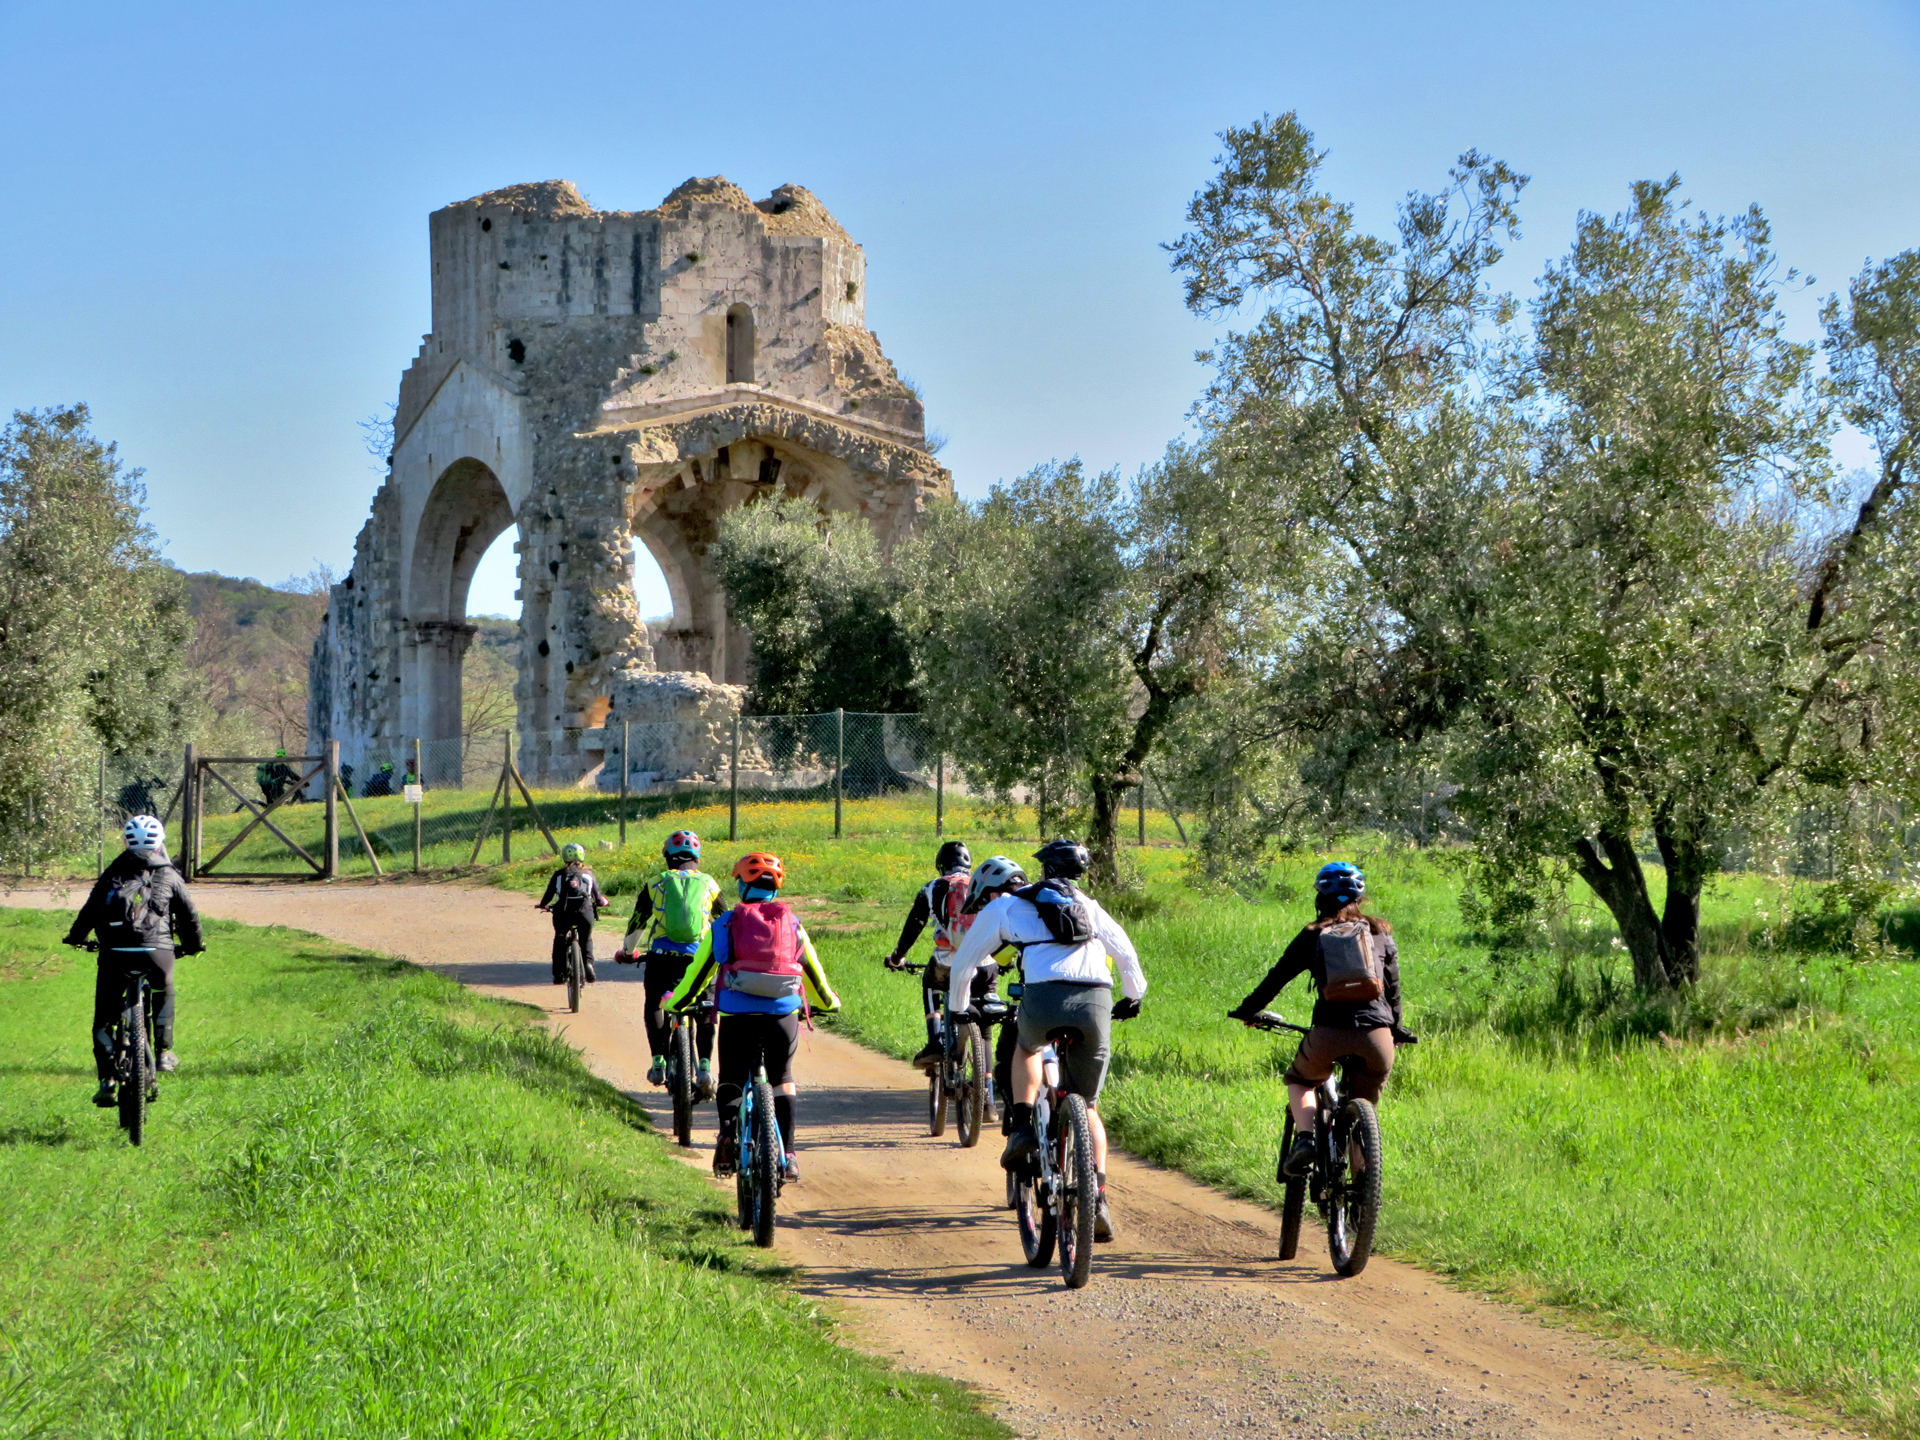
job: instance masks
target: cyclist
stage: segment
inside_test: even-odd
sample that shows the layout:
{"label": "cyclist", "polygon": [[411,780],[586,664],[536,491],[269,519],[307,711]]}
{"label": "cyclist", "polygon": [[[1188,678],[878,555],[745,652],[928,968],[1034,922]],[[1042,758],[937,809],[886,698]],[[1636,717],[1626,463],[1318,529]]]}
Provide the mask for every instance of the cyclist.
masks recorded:
{"label": "cyclist", "polygon": [[[1004,856],[995,855],[981,862],[972,873],[967,906],[975,913],[1000,895],[1024,887],[1029,881],[1019,864]],[[1017,1024],[1002,1023],[996,1036],[993,1077],[996,1095],[1002,1108],[1003,1125],[1009,1124],[1013,1058],[1017,1042]],[[976,979],[973,996],[974,1004],[978,1004],[982,993]],[[998,967],[983,962],[981,972]]]}
{"label": "cyclist", "polygon": [[[1229,1016],[1247,1021],[1268,1006],[1288,983],[1303,973],[1311,975],[1319,991],[1308,1029],[1285,1076],[1296,1139],[1281,1168],[1290,1178],[1306,1174],[1311,1165],[1316,1112],[1315,1088],[1342,1063],[1344,1093],[1376,1103],[1393,1064],[1396,1043],[1414,1043],[1416,1038],[1401,1027],[1402,1007],[1397,948],[1387,921],[1361,913],[1367,884],[1362,870],[1347,861],[1327,863],[1316,875],[1316,919],[1295,936],[1265,977]],[[1370,999],[1329,997],[1329,963],[1343,967],[1341,946],[1356,947],[1364,942],[1378,968],[1378,981],[1357,987],[1376,991]],[[1364,924],[1364,938],[1355,925]]]}
{"label": "cyclist", "polygon": [[[1040,1148],[1033,1107],[1041,1084],[1041,1058],[1049,1031],[1062,1027],[1078,1028],[1080,1039],[1060,1054],[1066,1089],[1085,1097],[1091,1125],[1099,1192],[1095,1239],[1112,1240],[1114,1229],[1106,1191],[1107,1138],[1096,1106],[1109,1062],[1111,1019],[1137,1016],[1148,986],[1134,946],[1122,927],[1092,898],[1074,884],[1091,863],[1087,848],[1069,839],[1054,839],[1034,854],[1042,866],[1043,881],[1002,894],[981,909],[951,961],[950,1009],[963,1012],[975,969],[1005,943],[1018,949],[1023,980],[1013,1058],[1009,1137],[1001,1162],[1009,1170],[1025,1164]],[[1116,966],[1123,999],[1115,1003],[1110,995]]]}
{"label": "cyclist", "polygon": [[150,815],[135,815],[123,828],[126,849],[101,873],[63,942],[79,947],[92,931],[99,945],[92,1027],[93,1046],[99,1085],[93,1103],[104,1108],[115,1104],[112,1064],[112,1037],[127,979],[135,969],[145,969],[151,988],[159,1071],[175,1072],[173,968],[176,954],[198,955],[206,948],[198,915],[184,881],[166,854],[162,822]]}
{"label": "cyclist", "polygon": [[[934,927],[934,954],[922,974],[924,1015],[928,1039],[911,1062],[929,1071],[942,1062],[944,1051],[942,1024],[936,998],[948,988],[950,955],[979,907],[969,907],[971,854],[964,842],[948,841],[940,847],[935,860],[936,876],[917,893],[894,949],[883,961],[888,969],[899,969],[930,920]],[[976,1004],[993,990],[997,977],[997,968],[985,964],[976,976],[972,998]]]}
{"label": "cyclist", "polygon": [[841,1008],[805,930],[791,909],[777,898],[784,879],[783,863],[774,855],[756,851],[740,858],[733,870],[741,903],[713,921],[710,947],[680,991],[666,997],[665,1005],[679,1012],[695,1002],[717,971],[720,1024],[718,1103],[720,1122],[713,1165],[715,1176],[731,1175],[735,1168],[734,1130],[742,1095],[762,1064],[774,1093],[774,1108],[783,1150],[783,1179],[796,1183],[793,1059],[797,1049],[800,1023],[808,1005],[829,1012]]}
{"label": "cyclist", "polygon": [[569,938],[578,938],[587,982],[597,981],[592,944],[593,931],[598,912],[611,904],[601,891],[594,873],[585,863],[585,846],[571,842],[562,848],[563,866],[551,876],[537,908],[553,916],[552,983],[565,984],[567,979],[567,949]]}
{"label": "cyclist", "polygon": [[[702,839],[690,830],[673,831],[661,847],[666,868],[640,890],[624,942],[615,959],[621,963],[644,963],[644,1018],[652,1062],[646,1079],[658,1087],[666,1084],[670,1026],[663,1007],[663,997],[675,990],[685,972],[709,948],[711,925],[728,908],[720,882],[699,869]],[[716,1028],[703,1003],[695,1022],[698,1060],[697,1097],[703,1102],[713,1096],[711,1062]]]}

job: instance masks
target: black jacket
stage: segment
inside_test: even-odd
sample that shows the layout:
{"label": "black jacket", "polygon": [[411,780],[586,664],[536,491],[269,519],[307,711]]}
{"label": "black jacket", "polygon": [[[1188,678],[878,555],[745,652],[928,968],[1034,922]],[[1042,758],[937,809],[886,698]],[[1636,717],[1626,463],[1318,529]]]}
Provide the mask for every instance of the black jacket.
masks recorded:
{"label": "black jacket", "polygon": [[[200,953],[205,949],[200,920],[184,881],[165,854],[141,855],[128,849],[114,859],[97,880],[68,933],[67,943],[83,942],[93,931],[103,949],[119,946],[174,948],[186,956]],[[108,898],[115,888],[144,871],[150,873],[147,900],[133,918],[131,933],[110,934],[104,922]]]}
{"label": "black jacket", "polygon": [[[1383,995],[1371,1001],[1332,1001],[1316,998],[1310,1025],[1363,1030],[1401,1026],[1402,1008],[1397,947],[1391,934],[1374,931],[1375,943],[1382,946]],[[1265,1009],[1286,985],[1303,973],[1311,976],[1317,989],[1324,981],[1324,966],[1320,956],[1317,929],[1306,927],[1290,942],[1275,965],[1241,1004],[1240,1013],[1250,1014]]]}

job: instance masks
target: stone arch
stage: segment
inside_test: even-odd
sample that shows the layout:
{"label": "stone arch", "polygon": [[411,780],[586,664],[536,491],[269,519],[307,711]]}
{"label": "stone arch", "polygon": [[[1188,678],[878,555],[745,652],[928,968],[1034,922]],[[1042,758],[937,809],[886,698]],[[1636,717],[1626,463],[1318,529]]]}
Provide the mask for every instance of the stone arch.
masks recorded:
{"label": "stone arch", "polygon": [[407,584],[407,614],[411,626],[413,682],[408,688],[416,703],[413,731],[429,739],[450,738],[462,734],[462,676],[464,656],[476,630],[466,622],[466,605],[473,574],[487,548],[516,520],[511,502],[494,471],[480,460],[465,456],[446,467],[434,483],[415,528]]}

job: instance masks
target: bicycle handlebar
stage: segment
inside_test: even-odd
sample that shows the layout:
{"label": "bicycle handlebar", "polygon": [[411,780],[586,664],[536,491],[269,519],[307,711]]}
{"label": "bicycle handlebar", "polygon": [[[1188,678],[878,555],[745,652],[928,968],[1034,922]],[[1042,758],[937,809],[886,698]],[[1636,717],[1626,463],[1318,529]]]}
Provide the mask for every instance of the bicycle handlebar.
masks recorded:
{"label": "bicycle handlebar", "polygon": [[1288,1021],[1276,1013],[1269,1011],[1258,1012],[1251,1018],[1229,1011],[1229,1018],[1239,1019],[1250,1027],[1270,1032],[1288,1030],[1304,1035],[1309,1033],[1309,1027],[1299,1025]]}
{"label": "bicycle handlebar", "polygon": [[924,972],[928,968],[925,963],[917,963],[901,961],[896,968],[903,972],[916,975]]}

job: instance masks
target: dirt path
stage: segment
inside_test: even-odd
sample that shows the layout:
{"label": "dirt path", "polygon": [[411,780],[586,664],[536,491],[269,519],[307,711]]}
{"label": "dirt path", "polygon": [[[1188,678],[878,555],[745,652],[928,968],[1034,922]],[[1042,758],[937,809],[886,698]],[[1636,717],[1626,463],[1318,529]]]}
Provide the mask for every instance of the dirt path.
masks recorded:
{"label": "dirt path", "polygon": [[[1714,1437],[1829,1435],[1743,1403],[1718,1384],[1614,1356],[1603,1341],[1544,1325],[1512,1308],[1454,1291],[1419,1269],[1377,1258],[1353,1281],[1332,1278],[1320,1234],[1303,1235],[1301,1260],[1277,1262],[1275,1215],[1116,1153],[1109,1169],[1119,1240],[1098,1250],[1092,1285],[1076,1293],[1025,1265],[991,1142],[969,1152],[925,1134],[924,1082],[916,1070],[834,1037],[813,1033],[798,1058],[801,1183],[783,1194],[777,1250],[806,1273],[806,1288],[836,1303],[865,1347],[980,1386],[1021,1434],[1069,1437],[1122,1435],[1340,1437]],[[481,991],[540,1007],[601,1075],[636,1097],[669,1129],[663,1094],[643,1085],[647,1057],[634,970],[607,963],[576,1017],[547,980],[547,924],[526,899],[493,889],[449,885],[206,886],[198,891],[207,912],[241,921],[290,925],[432,966]],[[691,1164],[711,1163],[712,1106],[706,1107]],[[182,1058],[191,1067],[191,1012],[183,1014]]]}

